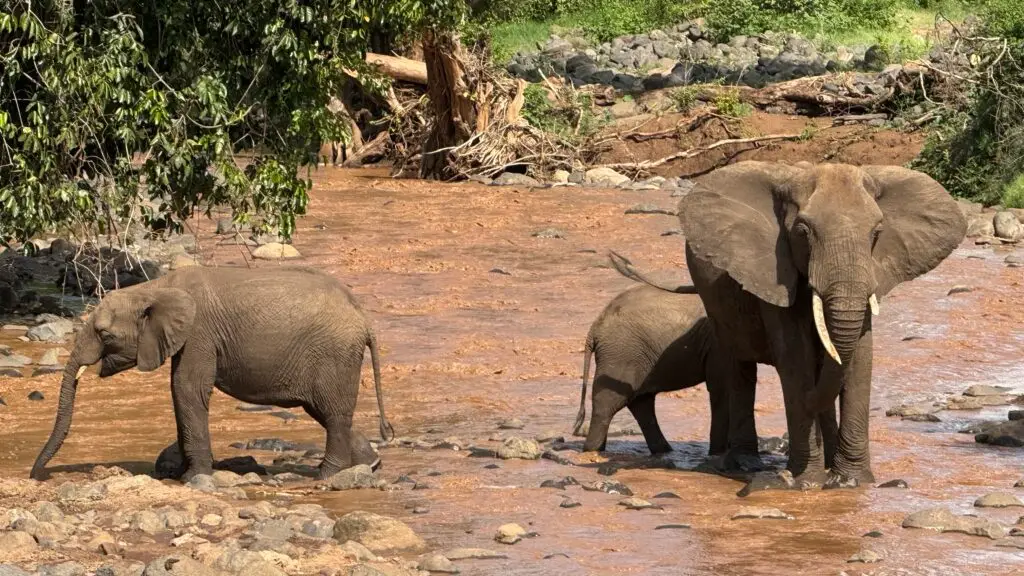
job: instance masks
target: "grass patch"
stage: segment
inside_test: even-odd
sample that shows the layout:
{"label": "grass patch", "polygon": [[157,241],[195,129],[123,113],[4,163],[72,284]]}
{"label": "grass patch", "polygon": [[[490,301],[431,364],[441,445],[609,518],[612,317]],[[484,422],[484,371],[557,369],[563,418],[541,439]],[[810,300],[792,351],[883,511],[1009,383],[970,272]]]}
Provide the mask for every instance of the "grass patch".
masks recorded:
{"label": "grass patch", "polygon": [[550,37],[554,21],[550,20],[547,21],[535,21],[513,22],[491,25],[489,29],[491,37],[493,59],[499,64],[506,64],[518,52],[533,51],[537,50],[538,43],[542,44]]}
{"label": "grass patch", "polygon": [[1020,174],[1004,189],[1002,196],[1002,205],[1007,208],[1024,208],[1024,174]]}
{"label": "grass patch", "polygon": [[750,104],[742,102],[739,96],[739,92],[734,90],[730,90],[719,95],[714,102],[714,107],[717,113],[723,116],[737,119],[746,117],[753,113],[753,108]]}

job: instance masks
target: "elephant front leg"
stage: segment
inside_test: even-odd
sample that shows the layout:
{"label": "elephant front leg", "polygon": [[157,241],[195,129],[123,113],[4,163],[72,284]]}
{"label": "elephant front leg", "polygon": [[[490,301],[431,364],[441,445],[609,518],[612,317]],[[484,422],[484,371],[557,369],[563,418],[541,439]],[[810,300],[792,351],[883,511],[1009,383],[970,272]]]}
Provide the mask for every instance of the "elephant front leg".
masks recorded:
{"label": "elephant front leg", "polygon": [[183,356],[184,352],[172,357],[172,373],[171,390],[176,422],[179,448],[183,457],[183,471],[180,478],[182,482],[188,482],[195,476],[201,474],[213,474],[213,458],[208,428],[209,402],[215,377],[214,370],[193,358]]}
{"label": "elephant front leg", "polygon": [[[712,466],[725,472],[749,473],[764,470],[764,465],[759,455],[754,413],[754,406],[756,394],[756,363],[736,360],[728,349],[714,350],[708,370],[708,389],[711,396],[712,422],[709,456],[721,455]],[[723,440],[722,429],[727,429],[727,438]],[[722,446],[727,441],[727,450]]]}
{"label": "elephant front leg", "polygon": [[633,399],[628,405],[630,411],[640,426],[646,442],[652,455],[664,454],[672,451],[672,447],[664,435],[657,421],[655,409],[655,394],[644,394]]}
{"label": "elephant front leg", "polygon": [[872,367],[872,335],[869,323],[867,329],[859,341],[851,362],[844,372],[844,380],[840,395],[840,411],[838,441],[834,461],[824,488],[852,488],[864,484],[872,484],[875,480],[871,469],[868,432]]}

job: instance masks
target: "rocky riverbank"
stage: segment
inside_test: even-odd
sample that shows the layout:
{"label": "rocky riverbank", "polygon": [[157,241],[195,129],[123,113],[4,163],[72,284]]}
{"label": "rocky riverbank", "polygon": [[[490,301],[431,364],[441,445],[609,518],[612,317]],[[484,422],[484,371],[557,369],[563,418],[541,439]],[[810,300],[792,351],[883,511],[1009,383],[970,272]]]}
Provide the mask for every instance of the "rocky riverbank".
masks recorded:
{"label": "rocky riverbank", "polygon": [[[590,84],[609,85],[626,93],[719,81],[759,88],[772,83],[842,71],[856,72],[854,86],[868,94],[884,94],[898,65],[891,62],[889,50],[879,45],[838,46],[827,50],[821,49],[812,41],[799,35],[768,32],[754,36],[736,36],[723,43],[716,42],[698,22],[685,22],[664,30],[654,30],[649,33],[621,37],[594,47],[581,38],[553,36],[536,52],[515,54],[506,69],[512,74],[536,83],[546,76],[562,77],[578,86]],[[840,93],[842,86],[823,86],[826,92]],[[940,49],[932,57],[941,57]]]}

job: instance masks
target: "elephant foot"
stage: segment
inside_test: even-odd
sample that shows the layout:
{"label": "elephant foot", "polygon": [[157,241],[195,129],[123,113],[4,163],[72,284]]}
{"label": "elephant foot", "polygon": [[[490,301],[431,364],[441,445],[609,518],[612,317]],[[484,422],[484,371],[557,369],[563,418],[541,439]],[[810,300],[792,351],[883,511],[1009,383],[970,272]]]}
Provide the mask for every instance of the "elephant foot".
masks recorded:
{"label": "elephant foot", "polygon": [[649,450],[652,456],[655,456],[667,454],[673,452],[672,446],[666,441],[662,443],[658,443],[648,444]]}
{"label": "elephant foot", "polygon": [[754,475],[747,485],[737,492],[737,496],[744,497],[758,491],[777,490],[809,490],[822,488],[825,480],[825,474],[805,473],[795,477],[788,469],[776,472],[760,472]]}
{"label": "elephant foot", "polygon": [[191,482],[193,478],[199,475],[205,475],[209,476],[213,474],[213,468],[211,464],[210,466],[193,466],[188,468],[180,475],[179,479],[182,483],[187,484]]}
{"label": "elephant foot", "polygon": [[841,470],[833,469],[829,472],[823,484],[823,489],[847,489],[856,488],[863,485],[870,485],[876,483],[873,474],[869,469],[862,470],[856,473],[846,473]]}
{"label": "elephant foot", "polygon": [[756,473],[766,471],[767,469],[759,454],[742,451],[730,450],[720,457],[720,466],[723,471],[735,473]]}

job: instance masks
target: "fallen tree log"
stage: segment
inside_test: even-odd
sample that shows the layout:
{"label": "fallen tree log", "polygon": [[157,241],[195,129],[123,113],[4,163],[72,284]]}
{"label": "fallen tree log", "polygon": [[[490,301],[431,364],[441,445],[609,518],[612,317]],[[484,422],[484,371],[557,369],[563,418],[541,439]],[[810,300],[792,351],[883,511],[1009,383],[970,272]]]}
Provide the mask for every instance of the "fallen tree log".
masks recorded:
{"label": "fallen tree log", "polygon": [[366,54],[366,63],[378,66],[382,73],[393,79],[414,83],[426,86],[428,77],[426,63],[421,61],[401,57],[371,53]]}

